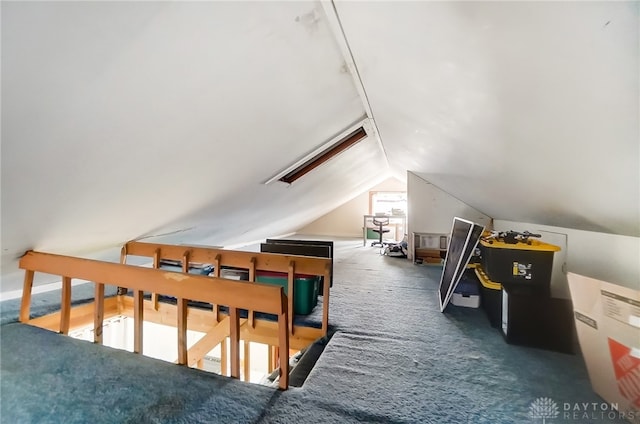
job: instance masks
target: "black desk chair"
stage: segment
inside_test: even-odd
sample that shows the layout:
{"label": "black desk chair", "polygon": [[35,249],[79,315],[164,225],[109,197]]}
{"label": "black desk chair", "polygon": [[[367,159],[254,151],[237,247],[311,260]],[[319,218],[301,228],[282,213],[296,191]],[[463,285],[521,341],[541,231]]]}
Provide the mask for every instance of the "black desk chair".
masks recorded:
{"label": "black desk chair", "polygon": [[375,246],[377,245],[384,246],[383,239],[383,234],[390,232],[390,228],[383,228],[387,225],[389,225],[389,217],[373,217],[373,224],[379,227],[372,230],[373,231],[379,233],[379,240],[371,243],[371,246]]}

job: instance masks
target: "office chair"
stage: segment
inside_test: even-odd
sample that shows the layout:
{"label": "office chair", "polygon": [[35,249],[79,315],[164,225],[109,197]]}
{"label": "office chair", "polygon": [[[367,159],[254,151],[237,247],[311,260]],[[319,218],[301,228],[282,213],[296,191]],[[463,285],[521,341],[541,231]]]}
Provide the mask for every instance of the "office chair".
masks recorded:
{"label": "office chair", "polygon": [[384,245],[383,240],[383,234],[390,232],[390,228],[384,228],[384,226],[389,225],[389,217],[373,217],[373,224],[378,226],[378,228],[374,228],[372,231],[379,233],[379,240],[371,243],[371,246],[379,245],[382,246]]}

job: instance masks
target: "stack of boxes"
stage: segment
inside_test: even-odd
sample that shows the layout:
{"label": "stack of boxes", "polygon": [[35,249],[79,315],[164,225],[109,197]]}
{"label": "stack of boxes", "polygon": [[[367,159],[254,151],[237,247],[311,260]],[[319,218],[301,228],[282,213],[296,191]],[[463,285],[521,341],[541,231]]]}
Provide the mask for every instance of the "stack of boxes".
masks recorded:
{"label": "stack of boxes", "polygon": [[480,241],[481,263],[476,269],[476,273],[481,283],[482,305],[486,312],[493,327],[499,328],[508,343],[524,345],[569,353],[574,352],[573,320],[571,302],[565,299],[551,298],[551,277],[554,253],[561,249],[557,246],[536,240],[526,239],[508,243],[498,238]]}

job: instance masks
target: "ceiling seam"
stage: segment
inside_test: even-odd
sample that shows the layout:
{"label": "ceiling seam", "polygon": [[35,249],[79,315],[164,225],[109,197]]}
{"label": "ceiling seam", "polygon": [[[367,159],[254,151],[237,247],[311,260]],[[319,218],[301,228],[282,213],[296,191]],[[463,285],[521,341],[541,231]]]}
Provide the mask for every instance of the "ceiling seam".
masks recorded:
{"label": "ceiling seam", "polygon": [[333,30],[336,40],[343,51],[343,56],[348,65],[352,70],[351,74],[367,115],[371,123],[371,127],[374,131],[376,140],[382,151],[386,165],[390,168],[389,160],[378,128],[376,123],[371,105],[359,71],[355,61],[351,47],[349,43],[337,10],[333,0],[321,1],[322,6],[329,21],[330,26]]}

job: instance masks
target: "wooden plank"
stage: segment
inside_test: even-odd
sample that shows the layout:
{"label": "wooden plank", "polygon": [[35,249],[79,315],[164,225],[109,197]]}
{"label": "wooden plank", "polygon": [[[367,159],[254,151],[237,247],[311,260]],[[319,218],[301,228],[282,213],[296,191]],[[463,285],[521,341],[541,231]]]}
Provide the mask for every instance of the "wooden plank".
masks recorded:
{"label": "wooden plank", "polygon": [[[241,325],[241,339],[269,345],[278,345],[278,323],[264,319],[256,318],[252,329],[249,325]],[[154,310],[150,300],[145,300],[144,318],[146,322],[151,322],[172,327],[176,326],[177,309],[176,305],[161,302],[158,312]],[[212,311],[193,307],[189,307],[187,326],[189,330],[207,333],[213,330],[217,325]],[[290,335],[290,349],[302,350],[324,335],[322,329],[310,327],[295,326],[295,335]],[[133,318],[133,298],[124,296],[124,308],[120,314]],[[223,321],[228,315],[222,315]]]}
{"label": "wooden plank", "polygon": [[[314,275],[323,275],[325,281],[328,274],[331,281],[331,259],[290,255],[260,253],[257,257],[254,252],[227,251],[223,250],[198,246],[186,246],[189,250],[193,261],[203,263],[209,263],[214,262],[215,268],[219,272],[221,266],[234,266],[244,268],[247,259],[257,258],[251,267],[257,269],[282,272],[291,260],[295,260],[295,272]],[[130,253],[143,256],[150,254],[156,246],[160,246],[164,249],[162,254],[168,259],[175,259],[179,253],[185,246],[176,246],[152,243],[134,242],[127,243],[127,248]],[[323,328],[326,334],[328,330],[329,295],[323,297]],[[292,324],[294,312],[290,301],[290,330],[296,331]],[[250,322],[252,322],[253,311],[249,311]],[[327,275],[326,269],[330,269]]]}
{"label": "wooden plank", "polygon": [[[121,249],[120,256],[120,264],[126,264],[127,256],[127,248],[125,244]],[[117,288],[117,295],[119,296],[126,295],[128,289],[129,288],[118,285]]]}
{"label": "wooden plank", "polygon": [[288,323],[289,333],[293,335],[294,334],[293,319],[295,313],[294,308],[294,302],[295,270],[295,263],[293,260],[289,262],[288,269],[288,281],[287,290],[288,312],[289,310],[288,319]]}
{"label": "wooden plank", "polygon": [[[145,299],[144,304],[144,320],[148,322],[164,325],[175,328],[177,320],[177,305],[160,302],[158,310],[155,310],[151,301]],[[217,323],[214,318],[212,311],[198,308],[189,308],[188,314],[187,327],[190,330],[206,333],[212,330]],[[133,318],[134,303],[132,297],[125,297],[123,300],[124,307],[121,312],[122,315]]]}
{"label": "wooden plank", "polygon": [[19,319],[22,323],[29,321],[30,317],[30,311],[32,291],[34,276],[34,271],[30,270],[26,270],[23,285],[23,291],[21,303],[20,315]]}
{"label": "wooden plank", "polygon": [[216,254],[213,261],[214,271],[214,277],[219,278],[220,278],[221,268],[221,256],[220,254]]}
{"label": "wooden plank", "polygon": [[71,284],[72,278],[64,276],[62,278],[61,310],[60,329],[60,333],[67,335],[69,331],[70,323],[71,301]]}
{"label": "wooden plank", "polygon": [[134,311],[133,315],[134,321],[134,347],[133,349],[134,353],[143,354],[143,330],[144,318],[143,314],[144,310],[144,301],[143,292],[139,290],[134,290]]}
{"label": "wooden plank", "polygon": [[328,333],[329,309],[330,289],[330,280],[331,270],[330,265],[327,265],[323,279],[323,299],[322,297],[323,305],[322,328],[323,335],[326,336]]}
{"label": "wooden plank", "polygon": [[187,300],[183,298],[179,298],[177,301],[177,306],[178,310],[177,317],[177,322],[176,324],[178,336],[178,364],[183,365],[187,365],[188,361],[187,338]]}
{"label": "wooden plank", "polygon": [[[279,342],[278,323],[259,319],[255,320],[255,328],[252,328],[248,325],[241,327],[241,339],[264,344],[277,346]],[[295,334],[289,337],[290,348],[298,350],[302,350],[311,344],[319,338],[323,337],[322,330],[317,328],[295,326]]]}
{"label": "wooden plank", "polygon": [[[249,282],[255,282],[256,274],[256,258],[252,257],[250,261],[249,268],[248,267],[249,273]],[[250,310],[248,312],[249,325],[254,328],[254,321],[255,315],[254,311]]]}
{"label": "wooden plank", "polygon": [[226,376],[228,375],[228,357],[227,338],[225,338],[221,343],[221,375]]}
{"label": "wooden plank", "polygon": [[[287,322],[289,314],[287,308],[282,313],[278,315],[279,350],[280,356],[279,364],[280,366],[280,371],[279,388],[282,390],[287,390],[289,383],[289,360],[288,356],[289,348],[289,334],[287,330]],[[284,302],[284,294],[282,294]]]}
{"label": "wooden plank", "polygon": [[[155,250],[153,257],[153,268],[155,269],[159,269],[160,265],[161,253],[161,249],[159,248]],[[157,311],[159,307],[159,296],[157,292],[153,292],[151,295],[151,301],[153,305],[155,310]]]}
{"label": "wooden plank", "polygon": [[244,381],[246,382],[250,382],[250,342],[245,340],[243,343],[243,355],[244,359],[243,364],[243,371]]}
{"label": "wooden plank", "polygon": [[[179,296],[177,299],[177,309],[178,307],[177,320],[178,346],[178,363],[182,365],[187,365],[188,361],[187,336],[187,315],[188,311],[187,304],[188,300]],[[185,251],[182,257],[182,269],[183,273],[188,274],[190,261],[189,252]]]}
{"label": "wooden plank", "polygon": [[276,369],[277,365],[277,346],[269,345],[268,346],[268,373],[271,373]]}
{"label": "wooden plank", "polygon": [[120,257],[120,263],[122,264],[126,264],[126,260],[129,253],[128,253],[127,249],[127,245],[125,245],[121,248]]}
{"label": "wooden plank", "polygon": [[256,257],[251,257],[249,267],[248,269],[249,273],[249,281],[251,282],[255,282],[256,274],[256,265],[257,261]]}
{"label": "wooden plank", "polygon": [[[221,267],[220,256],[218,253],[214,258],[213,267],[214,265],[214,277],[216,278],[220,278],[221,271]],[[213,311],[215,315],[216,321],[220,321],[220,317],[219,314],[220,310],[219,305],[218,305],[214,303],[212,305],[212,311]]]}
{"label": "wooden plank", "polygon": [[239,379],[240,377],[240,350],[239,348],[240,336],[239,312],[238,308],[230,308],[230,347],[231,377]]}
{"label": "wooden plank", "polygon": [[291,259],[296,262],[296,272],[303,274],[316,275],[323,275],[326,265],[331,263],[331,259],[325,258],[289,255],[236,251],[195,246],[174,245],[131,241],[126,244],[128,254],[132,255],[152,257],[157,248],[162,248],[162,259],[175,260],[180,260],[186,248],[190,253],[190,260],[195,263],[215,264],[215,259],[219,255],[220,266],[228,266],[242,268],[246,268],[251,258],[256,256],[256,269],[268,271],[285,271]]}
{"label": "wooden plank", "polygon": [[155,292],[151,294],[151,301],[153,305],[155,310],[158,310],[159,306],[159,297],[158,293]]}
{"label": "wooden plank", "polygon": [[94,306],[94,343],[101,344],[103,343],[103,326],[104,320],[105,298],[104,299],[105,288],[104,284],[99,283],[95,283]]}
{"label": "wooden plank", "polygon": [[186,250],[183,254],[182,259],[182,272],[187,274],[189,273],[190,263],[190,252]]}
{"label": "wooden plank", "polygon": [[[188,365],[192,366],[202,359],[212,350],[230,335],[230,317],[226,317],[221,321],[212,329],[208,332],[188,350]],[[240,328],[246,323],[246,319],[240,319]]]}
{"label": "wooden plank", "polygon": [[[70,331],[80,328],[92,326],[94,322],[94,317],[95,305],[94,302],[72,307],[70,317]],[[26,322],[27,324],[59,333],[61,316],[61,311],[56,312],[32,319]],[[120,314],[118,308],[116,296],[105,299],[105,311],[104,320]]]}
{"label": "wooden plank", "polygon": [[195,275],[191,275],[93,260],[31,251],[25,254],[20,261],[20,268],[57,275],[72,273],[72,277],[106,284],[119,284],[139,290],[151,292],[157,291],[173,297],[226,305],[239,308],[250,309],[267,313],[277,314],[281,313],[282,307],[280,296],[281,288],[276,286]]}

